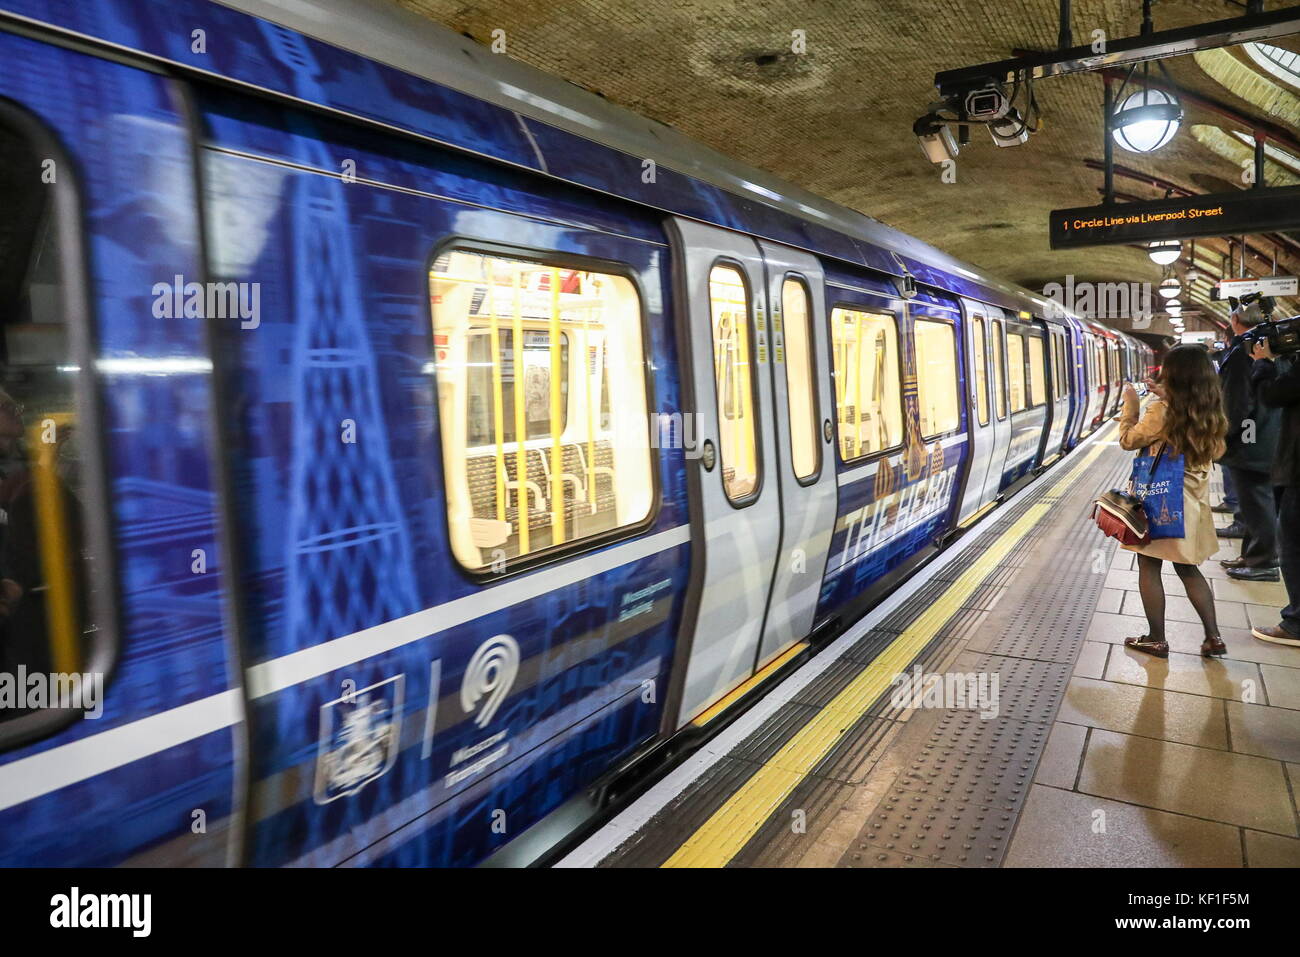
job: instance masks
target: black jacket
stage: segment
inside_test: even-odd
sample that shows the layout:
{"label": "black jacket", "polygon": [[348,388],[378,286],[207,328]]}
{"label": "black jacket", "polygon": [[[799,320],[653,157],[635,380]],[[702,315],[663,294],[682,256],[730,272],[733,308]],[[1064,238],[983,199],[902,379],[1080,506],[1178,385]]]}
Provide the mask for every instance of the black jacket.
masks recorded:
{"label": "black jacket", "polygon": [[1300,486],[1300,362],[1294,358],[1277,362],[1270,360],[1254,361],[1252,372],[1254,390],[1262,404],[1281,410],[1282,418],[1278,443],[1272,470],[1272,483],[1281,486]]}
{"label": "black jacket", "polygon": [[[1281,425],[1281,411],[1258,400],[1252,385],[1252,364],[1248,346],[1239,336],[1234,338],[1224,354],[1219,371],[1223,389],[1225,411],[1229,424],[1227,451],[1219,463],[1234,468],[1267,474],[1273,466]],[[1248,422],[1253,422],[1253,435],[1247,428]],[[1254,441],[1243,441],[1243,437],[1251,437]]]}

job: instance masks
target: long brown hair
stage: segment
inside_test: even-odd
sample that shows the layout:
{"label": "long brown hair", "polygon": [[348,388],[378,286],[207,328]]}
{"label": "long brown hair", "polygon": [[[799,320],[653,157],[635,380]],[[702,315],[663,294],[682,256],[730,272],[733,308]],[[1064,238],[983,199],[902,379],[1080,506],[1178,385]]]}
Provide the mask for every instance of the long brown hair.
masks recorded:
{"label": "long brown hair", "polygon": [[1225,440],[1229,427],[1224,408],[1221,384],[1205,348],[1199,345],[1185,344],[1176,346],[1165,355],[1158,383],[1165,394],[1167,407],[1164,433],[1170,445],[1185,457],[1189,465],[1195,468],[1207,468],[1227,451]]}

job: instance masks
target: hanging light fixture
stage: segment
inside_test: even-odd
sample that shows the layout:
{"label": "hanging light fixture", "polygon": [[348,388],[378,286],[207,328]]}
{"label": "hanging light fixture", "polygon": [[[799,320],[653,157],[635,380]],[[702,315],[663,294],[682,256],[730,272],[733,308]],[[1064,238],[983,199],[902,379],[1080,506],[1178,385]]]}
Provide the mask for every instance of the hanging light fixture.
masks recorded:
{"label": "hanging light fixture", "polygon": [[1157,290],[1160,296],[1165,299],[1172,299],[1178,296],[1181,291],[1182,286],[1180,281],[1176,276],[1171,274],[1161,281]]}
{"label": "hanging light fixture", "polygon": [[1158,240],[1150,243],[1148,247],[1148,253],[1151,260],[1157,264],[1163,266],[1171,264],[1181,258],[1182,244],[1180,240]]}
{"label": "hanging light fixture", "polygon": [[[1150,153],[1166,145],[1178,131],[1183,115],[1181,104],[1173,94],[1152,87],[1150,79],[1150,61],[1144,61],[1140,65],[1142,71],[1141,86],[1125,97],[1125,91],[1129,89],[1139,65],[1135,64],[1129,71],[1116,98],[1118,105],[1107,119],[1115,142],[1122,148],[1134,153]],[[1151,15],[1151,0],[1144,0],[1142,35],[1148,35],[1154,31]],[[1168,87],[1175,87],[1162,60],[1157,63]]]}
{"label": "hanging light fixture", "polygon": [[1183,114],[1181,106],[1176,98],[1170,94],[1148,86],[1141,90],[1133,93],[1121,101],[1112,118],[1112,134],[1117,144],[1128,151],[1136,153],[1150,153],[1166,145],[1178,131]]}

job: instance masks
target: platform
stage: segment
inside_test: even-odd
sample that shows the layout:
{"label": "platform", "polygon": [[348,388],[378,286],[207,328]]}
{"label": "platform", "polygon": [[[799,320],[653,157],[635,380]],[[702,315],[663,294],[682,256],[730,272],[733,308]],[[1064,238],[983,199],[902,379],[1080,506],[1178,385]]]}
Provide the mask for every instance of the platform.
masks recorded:
{"label": "platform", "polygon": [[[1284,599],[1281,585],[1234,582],[1213,559],[1203,567],[1214,588],[1227,658],[1200,658],[1201,629],[1170,565],[1167,569],[1170,657],[1166,662],[1123,648],[1123,637],[1145,633],[1132,555],[1099,535],[1087,519],[1092,499],[1127,476],[1131,455],[1118,448],[1113,423],[1003,507],[559,863],[563,866],[700,867],[1296,866],[1300,861],[1295,790],[1300,768],[1300,651],[1253,639],[1249,623],[1272,625]],[[970,676],[971,691],[983,680],[987,695],[977,702],[947,700],[899,698],[894,680],[920,673]],[[1238,542],[1226,541],[1217,559],[1235,555]]]}

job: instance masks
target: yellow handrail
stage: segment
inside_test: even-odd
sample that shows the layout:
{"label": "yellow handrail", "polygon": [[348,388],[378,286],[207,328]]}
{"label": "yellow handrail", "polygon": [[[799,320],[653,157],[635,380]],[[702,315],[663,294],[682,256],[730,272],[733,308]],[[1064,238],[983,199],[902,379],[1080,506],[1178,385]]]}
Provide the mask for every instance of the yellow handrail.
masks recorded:
{"label": "yellow handrail", "polygon": [[496,515],[498,521],[505,521],[505,484],[506,480],[504,450],[504,418],[499,321],[495,304],[495,260],[487,259],[488,278],[487,295],[489,303],[492,380],[494,408]]}
{"label": "yellow handrail", "polygon": [[516,264],[513,268],[513,284],[514,288],[512,333],[513,337],[514,403],[517,490],[516,495],[517,512],[519,524],[519,555],[523,556],[530,551],[530,500],[528,492],[527,450],[525,446],[526,434],[523,358],[522,277],[520,268]]}
{"label": "yellow handrail", "polygon": [[861,313],[854,313],[856,320],[855,343],[855,402],[854,406],[855,414],[855,440],[854,453],[855,457],[861,456],[861,418],[863,394],[862,370],[863,366],[862,340],[863,334],[863,317]]}
{"label": "yellow handrail", "polygon": [[58,443],[42,441],[45,423],[52,419],[56,431],[72,424],[75,418],[70,413],[50,413],[29,428],[28,446],[32,465],[32,485],[39,533],[41,565],[45,585],[48,637],[52,653],[52,666],[55,673],[70,674],[79,671],[80,660],[72,565],[80,556],[72,554],[62,491],[57,472]]}
{"label": "yellow handrail", "polygon": [[564,513],[563,451],[561,442],[562,422],[561,384],[562,370],[560,347],[560,325],[559,304],[560,300],[559,269],[551,268],[551,314],[549,340],[550,364],[550,419],[552,438],[551,461],[551,508],[552,544],[557,545],[565,542]]}
{"label": "yellow handrail", "polygon": [[586,481],[588,504],[594,507],[596,503],[594,441],[594,411],[592,405],[592,375],[593,357],[589,351],[589,312],[584,310],[582,321],[582,335],[583,375],[585,386],[585,395],[587,427],[587,443]]}

